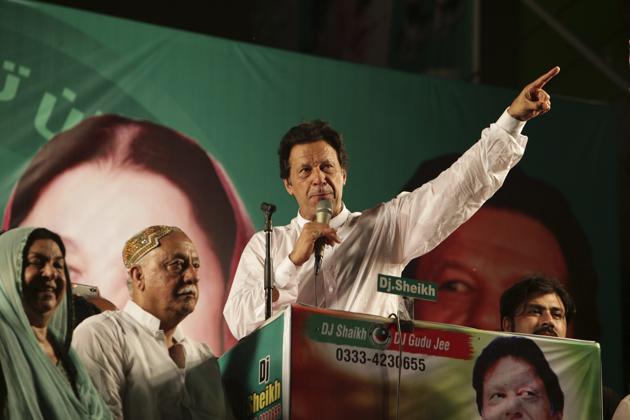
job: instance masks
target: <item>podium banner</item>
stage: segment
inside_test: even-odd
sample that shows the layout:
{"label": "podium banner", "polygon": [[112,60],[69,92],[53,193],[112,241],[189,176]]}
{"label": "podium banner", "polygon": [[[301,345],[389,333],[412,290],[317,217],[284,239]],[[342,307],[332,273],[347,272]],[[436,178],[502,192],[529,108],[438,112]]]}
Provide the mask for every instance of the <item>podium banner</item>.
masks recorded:
{"label": "podium banner", "polygon": [[289,375],[288,371],[289,349],[284,340],[290,336],[287,329],[289,325],[287,312],[283,312],[271,320],[263,327],[242,340],[228,352],[219,359],[223,380],[233,412],[238,419],[273,419],[288,418],[288,412],[282,413],[283,407],[288,410],[288,399],[284,399],[288,392]]}
{"label": "podium banner", "polygon": [[[294,306],[272,322],[245,339],[222,359],[226,387],[234,408],[248,406],[248,411],[239,413],[240,418],[280,418],[303,419],[321,418],[332,419],[395,419],[397,410],[401,419],[495,419],[517,411],[538,419],[601,419],[602,386],[599,344],[593,342],[517,334],[505,334],[443,324],[414,321],[408,330],[400,332],[394,319]],[[272,374],[266,383],[251,382],[255,387],[247,391],[235,384],[240,376],[251,380],[260,370],[259,362],[267,354],[281,351],[282,355],[272,355]],[[242,370],[230,368],[224,359]],[[278,340],[271,343],[270,332]],[[284,337],[278,337],[280,330],[284,330]],[[240,350],[241,346],[249,348],[247,352]],[[282,389],[279,393],[267,389]]]}

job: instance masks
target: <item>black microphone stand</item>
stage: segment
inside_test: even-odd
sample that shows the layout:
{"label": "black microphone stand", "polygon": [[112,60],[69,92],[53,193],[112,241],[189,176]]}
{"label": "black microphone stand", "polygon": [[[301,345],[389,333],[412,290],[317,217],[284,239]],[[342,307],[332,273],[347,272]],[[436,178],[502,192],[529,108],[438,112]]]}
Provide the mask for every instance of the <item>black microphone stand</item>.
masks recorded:
{"label": "black microphone stand", "polygon": [[276,209],[275,205],[263,202],[261,205],[261,209],[265,215],[265,252],[264,275],[265,305],[265,319],[270,318],[272,313],[272,261],[270,251],[271,243],[272,221],[272,215]]}

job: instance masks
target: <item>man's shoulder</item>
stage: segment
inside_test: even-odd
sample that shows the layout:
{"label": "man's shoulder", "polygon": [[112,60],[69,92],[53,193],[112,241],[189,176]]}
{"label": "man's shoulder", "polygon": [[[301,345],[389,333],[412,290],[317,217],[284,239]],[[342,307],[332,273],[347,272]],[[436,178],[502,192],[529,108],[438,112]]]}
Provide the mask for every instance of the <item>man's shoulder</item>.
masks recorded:
{"label": "man's shoulder", "polygon": [[119,310],[113,311],[105,311],[99,314],[87,318],[80,323],[75,329],[72,337],[79,338],[87,336],[94,337],[98,337],[100,336],[111,337],[116,335],[123,330],[123,319],[125,316],[124,312]]}
{"label": "man's shoulder", "polygon": [[189,337],[186,337],[186,343],[190,350],[196,354],[196,358],[203,359],[216,358],[214,353],[208,344],[194,340]]}
{"label": "man's shoulder", "polygon": [[[274,226],[273,229],[274,234],[284,234],[288,232],[298,230],[299,226],[298,222],[297,221],[297,217],[294,217],[288,224],[279,226]],[[257,232],[264,236],[264,231]]]}
{"label": "man's shoulder", "polygon": [[[274,237],[282,237],[286,236],[292,232],[297,232],[299,228],[297,222],[297,218],[293,218],[289,224],[280,226],[273,226],[272,230]],[[249,245],[260,243],[264,244],[265,238],[265,230],[260,230],[255,233],[250,240]]]}

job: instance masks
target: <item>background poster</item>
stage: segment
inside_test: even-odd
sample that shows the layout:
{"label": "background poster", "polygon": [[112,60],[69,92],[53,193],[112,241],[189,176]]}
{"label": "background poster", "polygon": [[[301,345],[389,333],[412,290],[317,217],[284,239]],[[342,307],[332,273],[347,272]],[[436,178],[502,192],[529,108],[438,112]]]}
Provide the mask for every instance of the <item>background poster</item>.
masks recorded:
{"label": "background poster", "polygon": [[[115,113],[134,119],[146,119],[170,127],[198,143],[209,156],[208,161],[226,197],[216,201],[233,213],[233,238],[228,239],[201,229],[194,241],[209,243],[208,249],[221,248],[225,239],[232,242],[219,261],[236,254],[240,239],[261,226],[260,201],[274,202],[279,209],[273,221],[277,226],[288,222],[297,209],[283,188],[278,175],[276,151],[280,136],[301,120],[317,118],[328,120],[345,136],[350,158],[350,170],[344,198],[348,208],[358,211],[387,200],[401,190],[421,162],[449,153],[461,153],[477,139],[480,131],[501,114],[516,92],[334,61],[228,41],[51,6],[19,2],[1,2],[0,15],[0,199],[7,215],[11,195],[38,150],[57,133],[70,128],[89,116]],[[600,336],[605,382],[621,391],[620,289],[613,112],[608,106],[555,97],[551,114],[527,124],[525,132],[531,139],[520,167],[529,174],[562,192],[587,239],[595,275],[572,289],[594,304],[582,314],[593,321],[592,333]],[[85,192],[59,187],[67,201],[43,213],[52,229],[60,231],[66,242],[86,243],[99,250],[107,242],[113,262],[127,237],[140,228],[141,218],[123,229],[114,214],[142,215],[149,209],[164,208],[168,202],[156,192],[150,205],[127,208],[116,199],[130,196],[122,191],[109,191],[96,184]],[[224,332],[220,315],[233,260],[207,280],[213,283],[204,312],[196,311],[196,325],[204,324],[205,331],[194,331],[219,354],[233,344]],[[100,285],[104,295],[120,306],[124,301],[124,286],[110,286]],[[73,279],[96,285],[99,279],[75,267]],[[62,227],[78,225],[78,217],[94,231],[80,230],[77,237]],[[193,221],[203,212],[189,197],[187,218]],[[122,276],[122,263],[111,268],[103,276]],[[97,197],[105,198],[113,213],[102,213]],[[82,256],[69,248],[69,262],[80,264]],[[119,185],[136,185],[126,178]],[[96,263],[86,257],[88,270]],[[545,63],[540,73],[555,63]]]}

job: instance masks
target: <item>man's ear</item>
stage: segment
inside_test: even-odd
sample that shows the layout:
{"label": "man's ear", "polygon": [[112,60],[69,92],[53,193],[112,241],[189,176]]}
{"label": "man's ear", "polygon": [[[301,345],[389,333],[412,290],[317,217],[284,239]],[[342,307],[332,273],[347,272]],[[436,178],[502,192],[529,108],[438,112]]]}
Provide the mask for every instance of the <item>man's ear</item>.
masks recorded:
{"label": "man's ear", "polygon": [[513,324],[512,319],[511,319],[508,317],[503,317],[501,321],[501,329],[502,331],[513,332]]}
{"label": "man's ear", "polygon": [[343,169],[343,183],[344,187],[346,185],[347,177],[347,173],[346,169]]}
{"label": "man's ear", "polygon": [[293,188],[289,178],[285,178],[287,179],[283,179],[283,183],[285,188],[287,192],[290,196],[293,196]]}
{"label": "man's ear", "polygon": [[146,286],[145,284],[145,280],[142,269],[138,264],[130,269],[129,274],[132,284],[132,288],[140,291],[144,291]]}

